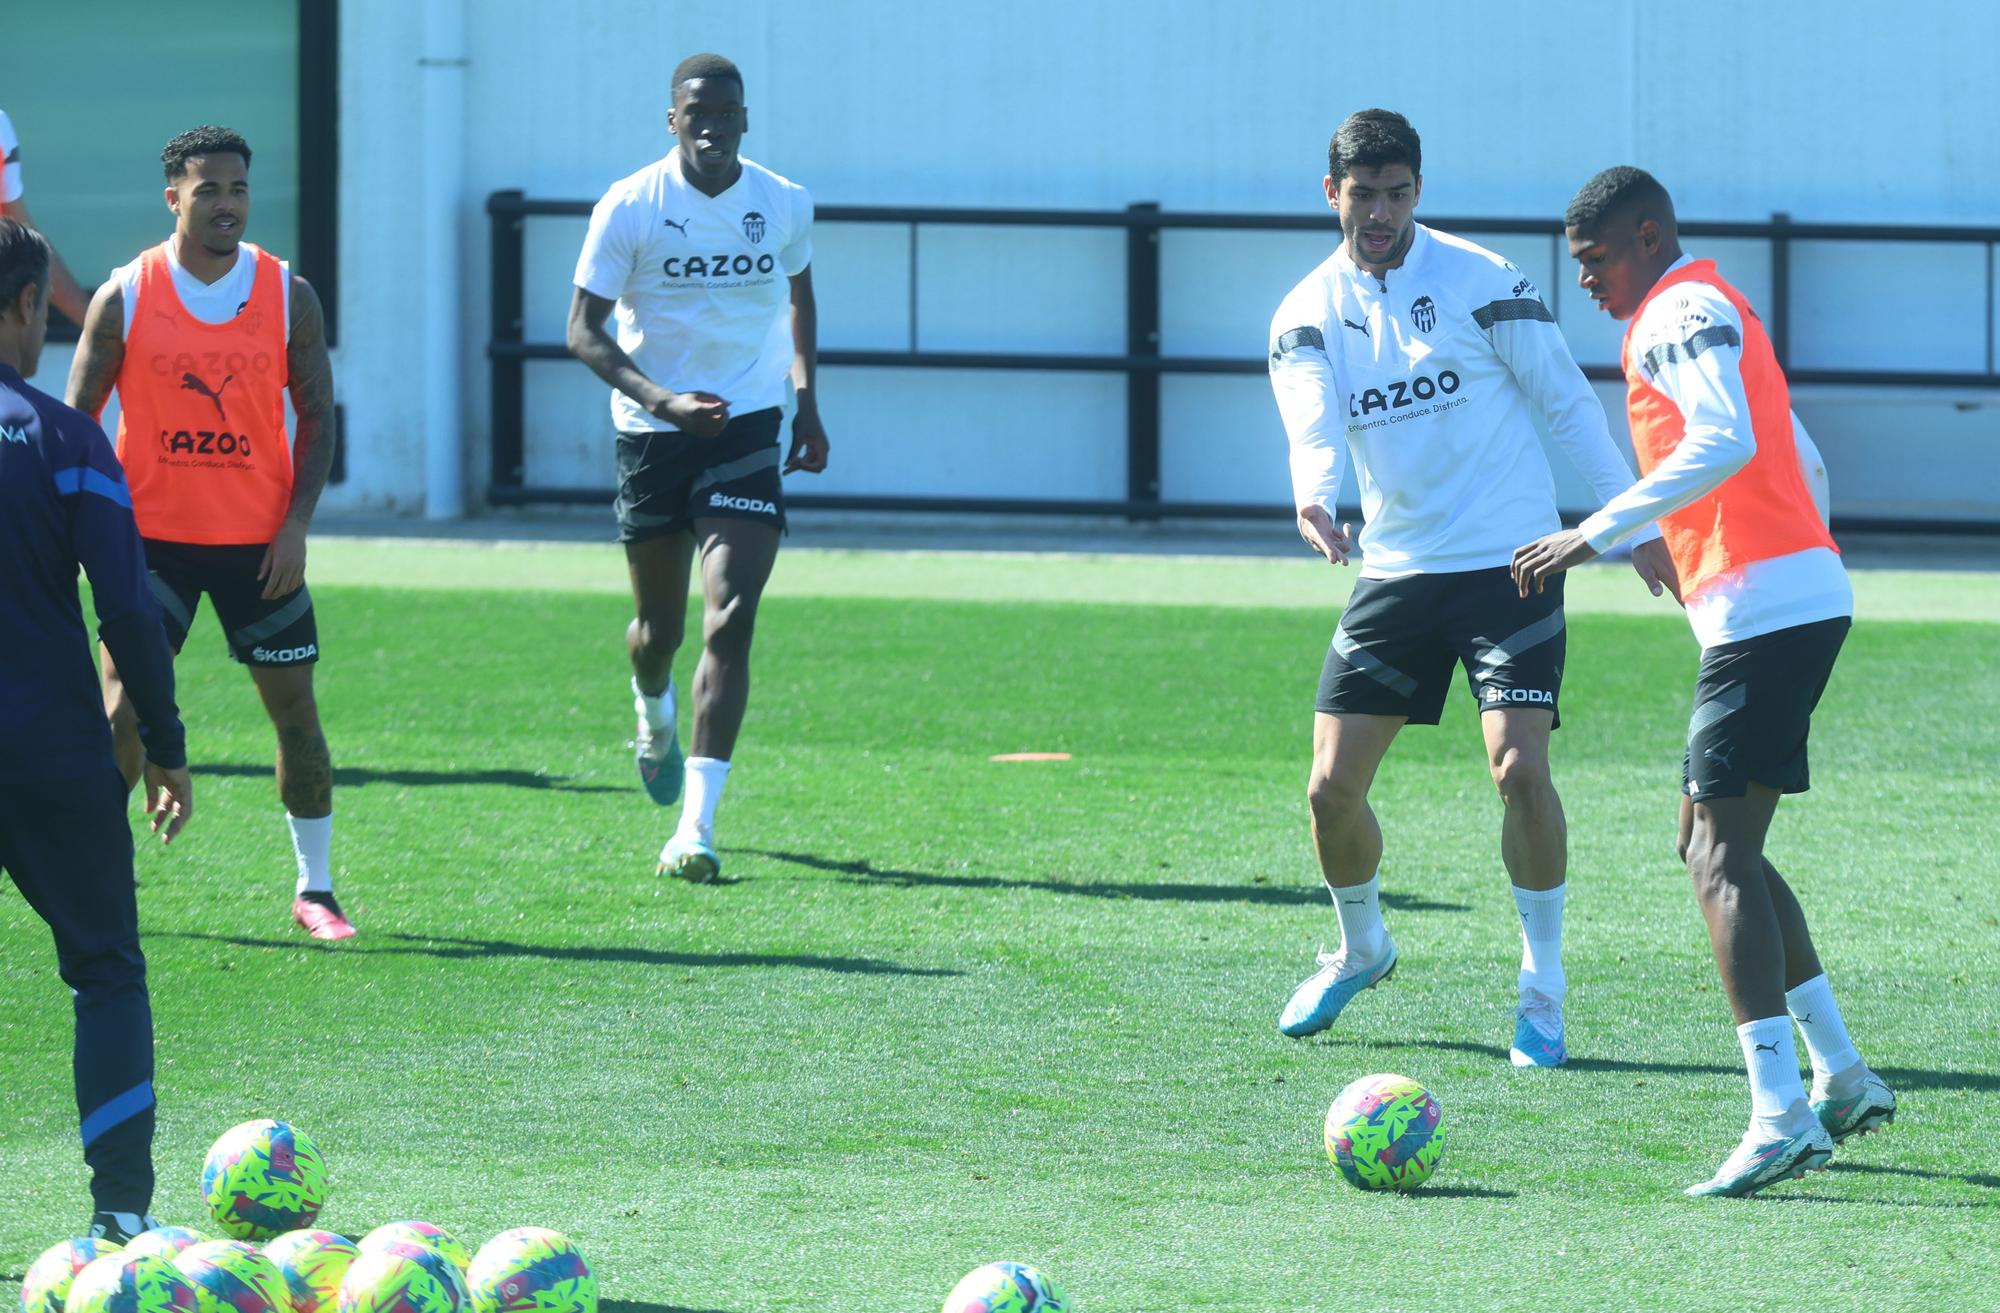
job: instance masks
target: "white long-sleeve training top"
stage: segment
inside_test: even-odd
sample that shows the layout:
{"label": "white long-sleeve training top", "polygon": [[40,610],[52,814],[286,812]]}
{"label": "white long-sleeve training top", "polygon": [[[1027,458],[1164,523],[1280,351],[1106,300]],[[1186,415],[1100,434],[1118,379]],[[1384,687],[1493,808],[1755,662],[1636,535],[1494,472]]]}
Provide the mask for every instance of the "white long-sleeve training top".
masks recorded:
{"label": "white long-sleeve training top", "polygon": [[1290,441],[1295,504],[1334,507],[1343,473],[1339,439],[1344,437],[1356,474],[1365,523],[1360,539],[1364,577],[1462,571],[1508,565],[1516,548],[1559,528],[1553,477],[1536,432],[1538,417],[1600,498],[1607,500],[1632,484],[1633,473],[1609,435],[1605,413],[1531,281],[1497,253],[1418,224],[1403,263],[1380,278],[1357,267],[1343,245],[1285,296],[1272,322],[1269,374]]}

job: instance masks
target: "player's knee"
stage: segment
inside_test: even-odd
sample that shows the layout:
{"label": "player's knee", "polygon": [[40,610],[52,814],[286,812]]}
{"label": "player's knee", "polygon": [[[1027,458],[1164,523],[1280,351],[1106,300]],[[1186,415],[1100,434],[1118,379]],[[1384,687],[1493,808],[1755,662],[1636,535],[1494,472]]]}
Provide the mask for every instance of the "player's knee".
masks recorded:
{"label": "player's knee", "polygon": [[145,988],[146,964],[134,924],[130,937],[82,948],[72,947],[58,954],[59,975],[81,1000],[93,1004],[124,991]]}
{"label": "player's knee", "polygon": [[669,659],[678,651],[684,638],[685,624],[684,614],[663,614],[638,615],[628,626],[628,645],[654,658]]}
{"label": "player's knee", "polygon": [[708,651],[715,656],[732,660],[747,660],[755,628],[756,606],[754,600],[736,595],[709,607],[704,620],[704,642]]}
{"label": "player's knee", "polygon": [[1545,757],[1508,747],[1490,762],[1491,777],[1502,798],[1509,804],[1535,805],[1547,801],[1553,794],[1553,785],[1548,762]]}
{"label": "player's knee", "polygon": [[290,730],[317,734],[320,727],[316,699],[310,685],[273,691],[265,698],[267,710],[273,725],[282,731]]}
{"label": "player's knee", "polygon": [[1315,821],[1323,825],[1340,822],[1357,814],[1366,803],[1366,787],[1353,772],[1344,772],[1335,767],[1316,762],[1308,783],[1307,798]]}

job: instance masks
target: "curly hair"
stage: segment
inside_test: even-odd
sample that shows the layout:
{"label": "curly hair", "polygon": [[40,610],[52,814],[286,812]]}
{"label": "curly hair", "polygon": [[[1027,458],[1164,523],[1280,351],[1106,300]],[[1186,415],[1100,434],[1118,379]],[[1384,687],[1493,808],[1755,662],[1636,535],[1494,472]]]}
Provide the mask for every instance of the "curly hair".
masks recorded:
{"label": "curly hair", "polygon": [[1615,216],[1637,209],[1637,219],[1652,218],[1668,222],[1673,216],[1672,200],[1666,190],[1652,175],[1634,166],[1622,165],[1606,169],[1593,176],[1576,194],[1566,209],[1564,221],[1567,228],[1596,229]]}
{"label": "curly hair", "polygon": [[167,143],[161,154],[166,180],[172,182],[186,176],[188,159],[212,154],[233,153],[241,156],[247,170],[251,159],[251,150],[244,138],[231,129],[212,125],[203,125],[178,134]]}

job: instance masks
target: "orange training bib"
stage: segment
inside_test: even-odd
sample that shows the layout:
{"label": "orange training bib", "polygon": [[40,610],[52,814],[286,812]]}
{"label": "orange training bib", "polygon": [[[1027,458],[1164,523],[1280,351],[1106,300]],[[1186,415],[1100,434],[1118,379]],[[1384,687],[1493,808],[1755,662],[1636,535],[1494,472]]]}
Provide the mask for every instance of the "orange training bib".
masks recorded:
{"label": "orange training bib", "polygon": [[288,380],[284,270],[279,260],[247,242],[241,248],[256,264],[251,296],[228,322],[210,325],[193,317],[179,299],[163,249],[155,246],[143,256],[123,362],[116,383],[121,403],[116,452],[125,469],[138,526],[146,538],[197,544],[266,544],[274,538],[289,505],[292,483],[291,455],[284,419],[284,393]]}

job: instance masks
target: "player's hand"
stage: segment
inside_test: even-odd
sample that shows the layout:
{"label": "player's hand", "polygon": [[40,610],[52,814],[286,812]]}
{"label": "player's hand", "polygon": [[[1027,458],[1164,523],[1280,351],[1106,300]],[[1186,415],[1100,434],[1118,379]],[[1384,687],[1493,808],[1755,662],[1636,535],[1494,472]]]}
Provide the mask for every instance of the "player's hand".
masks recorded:
{"label": "player's hand", "polygon": [[192,793],[189,769],[185,766],[173,769],[164,768],[148,760],[144,765],[145,805],[151,831],[160,835],[163,844],[171,843],[192,816]]}
{"label": "player's hand", "polygon": [[673,424],[682,431],[695,436],[710,437],[719,435],[730,419],[729,402],[711,393],[695,391],[670,394],[648,408],[654,416]]}
{"label": "player's hand", "polygon": [[793,421],[793,440],[782,473],[801,471],[811,473],[823,472],[828,464],[829,442],[815,408],[801,407]]}
{"label": "player's hand", "polygon": [[1531,591],[1541,593],[1548,579],[1597,556],[1597,552],[1579,531],[1564,530],[1517,549],[1512,558],[1511,571],[1521,597],[1526,598]]}
{"label": "player's hand", "polygon": [[1322,506],[1311,504],[1298,511],[1297,522],[1300,535],[1310,547],[1331,563],[1345,565],[1354,547],[1351,522],[1336,528],[1329,512]]}
{"label": "player's hand", "polygon": [[257,577],[265,583],[261,596],[265,601],[283,597],[297,590],[304,582],[306,558],[306,527],[288,519],[267,547]]}
{"label": "player's hand", "polygon": [[1671,594],[1677,603],[1682,601],[1675,565],[1663,539],[1655,538],[1634,546],[1631,551],[1631,564],[1655,597],[1660,596],[1664,591]]}

